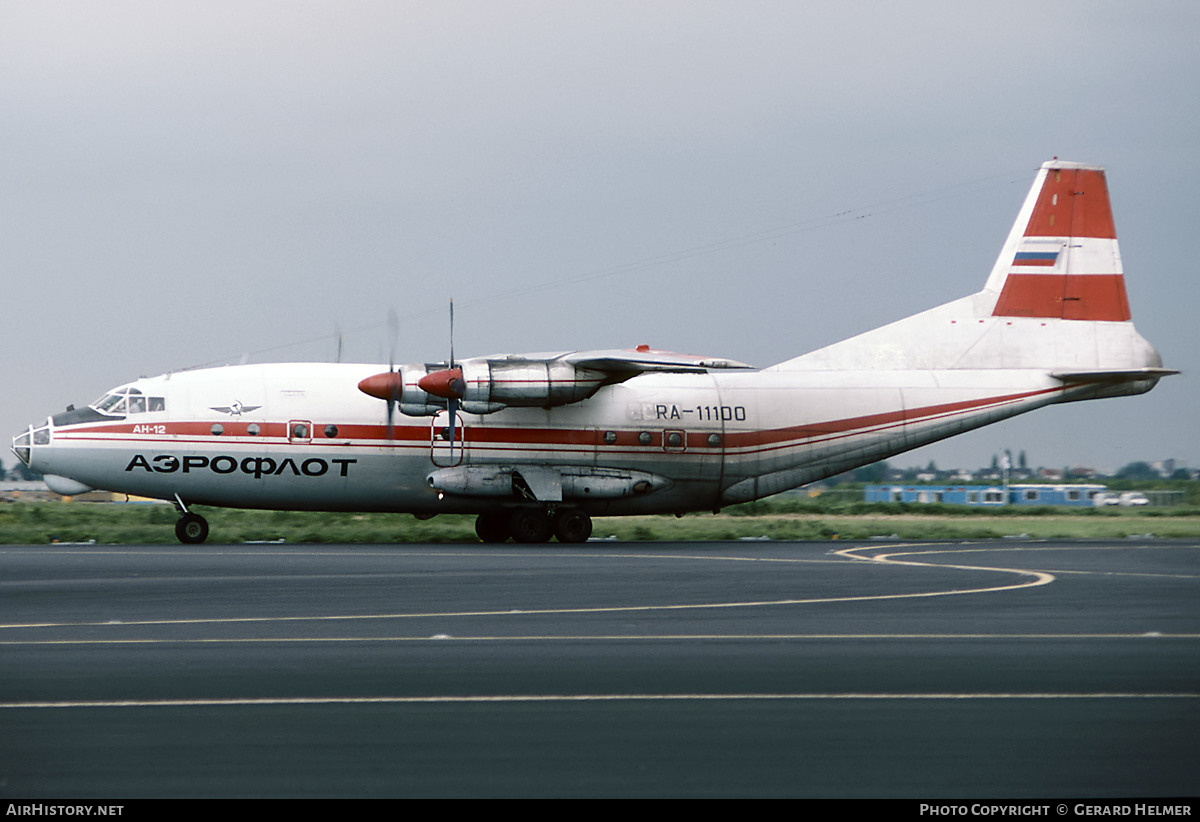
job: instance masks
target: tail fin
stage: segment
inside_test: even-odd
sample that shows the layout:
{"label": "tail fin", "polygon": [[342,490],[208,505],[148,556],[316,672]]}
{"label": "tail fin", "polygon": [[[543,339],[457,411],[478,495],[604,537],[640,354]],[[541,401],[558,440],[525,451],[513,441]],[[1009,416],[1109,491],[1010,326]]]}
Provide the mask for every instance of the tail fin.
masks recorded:
{"label": "tail fin", "polygon": [[1104,170],[1098,167],[1054,160],[1042,166],[984,290],[998,293],[993,316],[1125,322],[1131,318]]}
{"label": "tail fin", "polygon": [[845,370],[1036,369],[1062,379],[1085,373],[1093,380],[1100,374],[1121,375],[1121,380],[1154,379],[1167,373],[1156,350],[1133,329],[1104,172],[1100,167],[1054,160],[1042,166],[982,291],[776,365],[772,370]]}

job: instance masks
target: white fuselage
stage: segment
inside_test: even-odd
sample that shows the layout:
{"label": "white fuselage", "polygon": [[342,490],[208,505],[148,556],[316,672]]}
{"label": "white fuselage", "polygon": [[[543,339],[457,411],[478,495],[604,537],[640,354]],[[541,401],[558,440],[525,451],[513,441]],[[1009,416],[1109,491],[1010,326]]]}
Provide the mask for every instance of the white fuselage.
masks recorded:
{"label": "white fuselage", "polygon": [[357,381],[380,370],[380,366],[318,363],[237,366],[161,376],[130,384],[148,397],[162,397],[161,410],[137,410],[117,418],[52,425],[32,447],[30,467],[42,473],[67,477],[90,487],[196,504],[257,508],[403,511],[421,514],[482,511],[514,500],[467,489],[440,490],[427,480],[434,471],[552,467],[560,474],[582,471],[597,486],[605,468],[658,478],[652,489],[638,493],[603,493],[571,487],[555,500],[597,515],[705,510],[759,498],[1051,403],[1099,395],[1096,385],[1065,385],[1042,370],[969,370],[771,371],[685,374],[647,373],[601,389],[586,401],[550,408],[511,408],[487,415],[460,414],[452,448],[447,438],[447,413],[421,418],[399,416],[389,429],[381,403],[354,390]]}

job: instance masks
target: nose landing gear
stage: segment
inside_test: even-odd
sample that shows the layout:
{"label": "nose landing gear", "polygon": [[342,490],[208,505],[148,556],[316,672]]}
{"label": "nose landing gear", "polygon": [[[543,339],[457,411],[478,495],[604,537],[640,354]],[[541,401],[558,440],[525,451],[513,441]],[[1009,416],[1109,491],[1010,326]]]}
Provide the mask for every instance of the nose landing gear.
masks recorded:
{"label": "nose landing gear", "polygon": [[178,540],[185,544],[199,544],[205,541],[209,532],[209,526],[206,520],[198,514],[188,511],[181,498],[176,493],[175,498],[175,508],[181,514],[175,525],[175,533]]}
{"label": "nose landing gear", "polygon": [[175,533],[180,542],[187,544],[199,544],[205,541],[209,532],[208,522],[200,515],[193,513],[184,513],[175,524]]}

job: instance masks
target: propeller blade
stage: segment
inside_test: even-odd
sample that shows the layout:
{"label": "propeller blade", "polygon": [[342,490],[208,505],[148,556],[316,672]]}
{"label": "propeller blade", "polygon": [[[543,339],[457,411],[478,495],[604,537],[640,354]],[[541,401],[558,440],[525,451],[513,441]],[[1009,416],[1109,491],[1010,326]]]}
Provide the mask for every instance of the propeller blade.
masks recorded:
{"label": "propeller blade", "polygon": [[[386,411],[386,436],[389,441],[394,440],[394,417],[395,405],[399,401],[402,390],[401,378],[397,377],[391,382]],[[388,313],[389,343],[389,373],[399,373],[395,365],[396,351],[399,333],[399,321],[394,307],[390,307]]]}
{"label": "propeller blade", "polygon": [[388,438],[393,439],[395,405],[401,400],[403,389],[403,379],[402,372],[398,370],[390,370],[363,379],[358,384],[358,389],[368,395],[385,401],[387,409],[387,419]]}
{"label": "propeller blade", "polygon": [[455,461],[454,454],[454,448],[456,437],[456,422],[459,400],[465,394],[465,386],[461,369],[456,369],[454,354],[454,309],[453,298],[449,300],[449,325],[450,347],[448,369],[451,375],[456,375],[456,379],[452,376],[448,382],[449,394],[447,403],[449,414],[449,458],[452,465]]}
{"label": "propeller blade", "polygon": [[388,371],[395,371],[395,357],[399,331],[399,323],[397,314],[393,308],[389,308],[388,315],[389,351],[389,358]]}

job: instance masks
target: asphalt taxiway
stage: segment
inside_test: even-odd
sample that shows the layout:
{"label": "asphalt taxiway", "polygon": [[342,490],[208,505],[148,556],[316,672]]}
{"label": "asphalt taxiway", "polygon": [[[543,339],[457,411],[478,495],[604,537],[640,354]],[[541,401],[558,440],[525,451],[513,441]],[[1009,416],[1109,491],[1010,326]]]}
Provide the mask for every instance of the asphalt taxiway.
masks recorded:
{"label": "asphalt taxiway", "polygon": [[1152,797],[1200,795],[1200,544],[1165,540],[1057,543],[1004,541],[981,543],[591,543],[581,546],[5,546],[0,554],[0,794],[7,797],[614,796]]}

